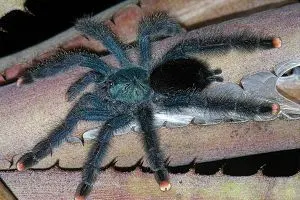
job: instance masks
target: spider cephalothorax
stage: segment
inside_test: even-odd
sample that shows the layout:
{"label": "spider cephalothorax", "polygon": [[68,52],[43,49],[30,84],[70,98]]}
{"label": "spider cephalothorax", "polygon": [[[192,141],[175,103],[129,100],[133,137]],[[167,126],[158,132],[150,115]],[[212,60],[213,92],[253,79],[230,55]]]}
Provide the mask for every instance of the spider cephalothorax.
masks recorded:
{"label": "spider cephalothorax", "polygon": [[108,79],[110,83],[109,90],[109,94],[111,98],[122,102],[134,103],[138,103],[144,100],[145,100],[149,99],[152,92],[152,90],[149,84],[149,76],[147,71],[143,69],[136,67],[131,67],[133,68],[122,69],[115,73],[109,76]]}
{"label": "spider cephalothorax", "polygon": [[67,92],[67,97],[69,101],[76,99],[79,95],[89,84],[94,83],[94,91],[82,95],[61,124],[52,131],[49,136],[39,143],[28,153],[22,156],[17,164],[18,170],[23,170],[32,166],[51,153],[52,149],[58,146],[72,131],[79,120],[98,121],[103,123],[94,145],[91,150],[83,171],[82,181],[78,187],[75,199],[83,199],[89,194],[99,171],[99,167],[107,149],[109,141],[113,135],[127,128],[134,128],[142,133],[144,145],[150,167],[154,171],[155,177],[160,186],[161,190],[170,190],[170,185],[167,171],[164,164],[165,158],[160,149],[156,128],[165,125],[169,127],[188,124],[192,121],[199,124],[206,124],[229,121],[263,120],[264,117],[275,117],[279,111],[279,105],[268,101],[255,98],[245,94],[241,88],[234,84],[219,85],[215,87],[208,87],[213,82],[221,82],[220,69],[212,70],[208,68],[207,64],[190,57],[191,54],[200,53],[224,53],[233,48],[244,50],[264,49],[280,47],[281,43],[280,39],[267,37],[262,38],[246,32],[226,37],[218,36],[203,39],[195,38],[184,40],[173,47],[157,61],[152,58],[151,40],[174,35],[182,32],[181,26],[162,12],[144,18],[139,25],[139,32],[137,40],[140,52],[139,63],[132,63],[126,53],[126,48],[103,22],[97,22],[90,19],[80,19],[76,25],[76,29],[89,36],[102,42],[107,48],[120,62],[120,68],[111,68],[95,53],[84,51],[67,51],[59,54],[27,71],[18,82],[28,83],[37,78],[42,78],[62,72],[73,66],[87,67],[92,69],[70,86]]}

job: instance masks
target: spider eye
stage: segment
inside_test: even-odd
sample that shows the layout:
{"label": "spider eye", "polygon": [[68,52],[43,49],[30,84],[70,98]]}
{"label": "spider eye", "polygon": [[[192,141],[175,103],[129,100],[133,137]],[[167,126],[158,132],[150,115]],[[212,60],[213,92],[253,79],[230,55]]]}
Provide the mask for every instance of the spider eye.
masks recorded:
{"label": "spider eye", "polygon": [[114,85],[113,80],[108,80],[107,83],[108,86],[113,86]]}

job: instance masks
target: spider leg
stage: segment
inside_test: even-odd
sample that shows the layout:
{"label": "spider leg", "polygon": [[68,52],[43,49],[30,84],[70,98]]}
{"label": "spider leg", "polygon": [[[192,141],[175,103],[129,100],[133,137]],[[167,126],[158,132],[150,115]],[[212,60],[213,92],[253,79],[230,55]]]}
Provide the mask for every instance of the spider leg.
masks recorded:
{"label": "spider leg", "polygon": [[210,76],[212,77],[208,77],[207,80],[209,80],[211,82],[215,81],[216,82],[223,82],[224,78],[223,80],[223,77],[217,76]]}
{"label": "spider leg", "polygon": [[17,169],[20,171],[24,170],[38,163],[42,159],[48,155],[52,153],[52,149],[59,146],[72,131],[75,126],[80,120],[95,121],[105,121],[110,118],[115,114],[113,109],[108,107],[110,106],[108,104],[105,108],[103,101],[102,103],[95,95],[89,93],[81,97],[81,98],[71,111],[69,113],[66,118],[64,122],[53,130],[50,135],[41,141],[36,145],[33,148],[30,152],[23,155],[19,160],[17,164]]}
{"label": "spider leg", "polygon": [[151,15],[144,18],[143,19],[140,23],[138,29],[138,39],[137,37],[140,53],[140,62],[141,66],[148,66],[149,63],[151,59],[151,40],[161,37],[166,37],[173,36],[183,31],[182,27],[174,20],[171,18],[165,13],[156,13]]}
{"label": "spider leg", "polygon": [[261,37],[245,31],[245,32],[239,34],[228,36],[213,37],[203,38],[194,38],[185,40],[180,42],[176,45],[163,57],[163,61],[181,58],[186,58],[188,54],[198,53],[209,54],[223,54],[227,53],[230,49],[235,49],[243,51],[253,51],[257,49],[264,49],[279,48],[281,45],[281,39],[274,37]]}
{"label": "spider leg", "polygon": [[102,22],[96,22],[89,18],[79,19],[75,26],[76,29],[87,35],[92,37],[93,38],[98,40],[103,43],[103,44],[111,53],[115,55],[118,60],[120,61],[121,65],[126,66],[130,66],[132,65],[127,56],[125,50],[126,50],[125,45],[120,42],[117,37],[112,31],[109,27]]}
{"label": "spider leg", "polygon": [[274,102],[272,102],[248,95],[238,85],[232,84],[226,84],[209,89],[211,90],[203,90],[202,92],[190,94],[182,94],[175,96],[172,98],[163,98],[158,102],[167,113],[177,114],[179,113],[193,116],[195,120],[205,124],[210,123],[229,121],[236,121],[259,120],[263,117],[273,118],[280,112],[280,108],[278,104]]}
{"label": "spider leg", "polygon": [[156,180],[160,186],[161,191],[166,191],[170,189],[171,186],[169,182],[169,179],[167,170],[164,165],[164,157],[159,146],[159,139],[157,133],[154,128],[153,124],[154,118],[152,109],[150,105],[146,104],[147,105],[142,105],[138,110],[138,120],[140,124],[141,128],[143,132],[143,138],[144,144],[151,170],[153,170],[154,171]]}
{"label": "spider leg", "polygon": [[68,70],[72,67],[77,66],[87,67],[92,69],[104,75],[109,74],[112,70],[97,54],[85,51],[67,51],[59,53],[48,60],[42,62],[36,66],[27,70],[21,79],[21,83],[25,83],[24,84],[33,82],[33,78],[42,78],[55,75],[56,74],[64,72]]}
{"label": "spider leg", "polygon": [[120,115],[107,121],[104,125],[99,132],[96,142],[91,149],[89,153],[88,159],[83,169],[82,182],[78,185],[75,199],[84,199],[91,191],[94,183],[100,170],[100,165],[105,155],[109,145],[109,142],[113,135],[114,131],[115,131],[128,125],[133,119],[130,115]]}
{"label": "spider leg", "polygon": [[92,83],[101,83],[104,79],[105,76],[102,74],[98,72],[94,71],[90,71],[85,74],[78,80],[70,86],[66,94],[68,101],[74,100],[88,85]]}

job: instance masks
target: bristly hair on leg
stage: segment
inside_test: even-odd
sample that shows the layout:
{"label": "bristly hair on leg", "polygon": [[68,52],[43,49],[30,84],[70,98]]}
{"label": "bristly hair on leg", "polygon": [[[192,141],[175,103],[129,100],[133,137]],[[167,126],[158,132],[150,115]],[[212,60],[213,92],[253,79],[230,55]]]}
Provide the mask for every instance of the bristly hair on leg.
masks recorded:
{"label": "bristly hair on leg", "polygon": [[165,37],[173,36],[180,33],[184,32],[184,30],[175,20],[171,18],[165,13],[160,12],[158,13],[153,13],[152,15],[144,17],[140,23],[138,29],[138,34],[137,39],[139,47],[140,55],[140,65],[147,68],[152,58],[151,45],[151,41]]}
{"label": "bristly hair on leg", "polygon": [[97,22],[90,18],[85,18],[77,21],[75,28],[88,36],[89,36],[103,43],[104,46],[118,59],[123,67],[129,67],[133,66],[128,57],[126,54],[126,45],[120,42],[116,35],[113,32],[104,22]]}
{"label": "bristly hair on leg", "polygon": [[161,61],[163,62],[166,60],[172,60],[185,57],[191,54],[201,54],[205,55],[210,54],[218,55],[226,53],[232,49],[236,49],[240,51],[244,51],[251,52],[258,49],[262,49],[280,48],[282,43],[280,38],[278,37],[263,36],[259,36],[259,34],[255,34],[247,30],[242,31],[244,32],[236,33],[231,35],[225,36],[219,36],[212,33],[209,37],[187,39],[180,42],[176,45],[169,51],[166,54]]}
{"label": "bristly hair on leg", "polygon": [[96,142],[92,147],[89,153],[88,159],[84,167],[82,178],[82,182],[78,185],[76,194],[74,199],[84,199],[91,191],[94,183],[100,171],[100,165],[105,155],[114,132],[119,129],[123,127],[128,125],[133,119],[130,115],[119,115],[107,121],[100,130],[97,137]]}
{"label": "bristly hair on leg", "polygon": [[34,165],[39,161],[51,153],[53,148],[58,147],[72,131],[77,123],[81,120],[94,121],[105,121],[119,114],[116,109],[111,105],[109,105],[109,102],[102,102],[98,97],[93,94],[87,93],[81,97],[77,103],[73,108],[68,114],[64,122],[60,125],[55,128],[45,139],[40,142],[28,153],[22,156],[19,160],[17,166],[18,171],[22,171]]}
{"label": "bristly hair on leg", "polygon": [[110,74],[109,73],[114,70],[104,62],[96,53],[85,50],[79,49],[69,51],[60,51],[55,55],[46,60],[42,61],[35,66],[27,70],[23,76],[18,81],[18,85],[32,83],[36,79],[41,78],[45,78],[49,76],[53,76],[59,73],[62,73],[66,71],[71,69],[72,67],[77,66],[86,67],[96,71],[104,75]]}
{"label": "bristly hair on leg", "polygon": [[154,171],[156,180],[160,186],[161,191],[166,191],[170,189],[171,185],[169,181],[168,173],[164,165],[164,157],[160,148],[159,142],[159,138],[155,129],[153,125],[154,119],[153,112],[150,104],[146,103],[140,105],[138,111],[137,116],[138,114],[138,119],[143,134],[143,138],[145,150],[147,154],[149,165],[150,163],[150,168]]}
{"label": "bristly hair on leg", "polygon": [[70,86],[66,94],[67,100],[70,101],[74,100],[80,93],[84,91],[85,88],[89,85],[93,83],[98,83],[98,84],[104,81],[105,76],[102,74],[96,71],[89,71],[80,78]]}

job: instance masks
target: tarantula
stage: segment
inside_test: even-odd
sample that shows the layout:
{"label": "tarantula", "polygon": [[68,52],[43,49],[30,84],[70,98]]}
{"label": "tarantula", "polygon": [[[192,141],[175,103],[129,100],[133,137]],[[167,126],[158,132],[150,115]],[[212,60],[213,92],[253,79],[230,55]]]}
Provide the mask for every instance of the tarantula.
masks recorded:
{"label": "tarantula", "polygon": [[222,82],[221,69],[212,70],[204,63],[192,58],[190,54],[201,53],[225,53],[232,49],[247,50],[278,48],[281,44],[281,39],[274,37],[258,37],[253,34],[245,32],[237,35],[226,37],[222,36],[203,39],[196,38],[183,40],[173,47],[159,60],[152,59],[152,40],[159,38],[167,37],[182,33],[183,29],[175,20],[169,17],[164,13],[157,13],[146,17],[139,23],[137,42],[140,51],[139,63],[132,63],[126,54],[126,46],[120,42],[107,25],[103,22],[98,22],[88,18],[79,20],[75,26],[76,29],[89,36],[102,42],[107,48],[120,62],[120,68],[113,68],[109,66],[95,53],[84,51],[68,51],[57,55],[50,59],[35,66],[27,71],[20,80],[24,83],[30,83],[36,78],[44,78],[67,70],[76,65],[92,69],[71,85],[67,92],[68,101],[74,100],[92,82],[95,86],[93,91],[82,95],[61,124],[52,131],[49,136],[37,144],[32,150],[21,157],[17,163],[17,170],[22,171],[36,164],[42,159],[51,153],[52,149],[60,145],[72,131],[79,120],[98,121],[102,123],[102,127],[99,131],[95,144],[91,149],[83,170],[82,180],[77,189],[75,199],[83,199],[91,192],[93,185],[100,170],[99,167],[105,155],[109,142],[113,135],[136,126],[142,134],[145,149],[149,163],[161,190],[165,191],[171,189],[167,170],[164,163],[165,158],[160,148],[156,127],[168,123],[186,121],[198,123],[215,123],[221,121],[234,121],[261,120],[260,116],[276,116],[280,109],[278,104],[248,96],[240,92],[240,87],[233,84],[229,87],[219,90],[209,89],[211,82]]}

